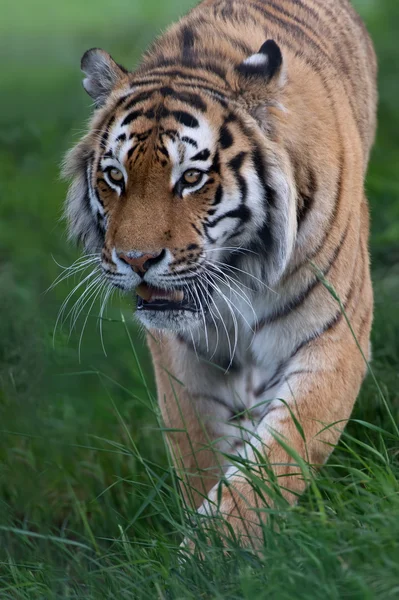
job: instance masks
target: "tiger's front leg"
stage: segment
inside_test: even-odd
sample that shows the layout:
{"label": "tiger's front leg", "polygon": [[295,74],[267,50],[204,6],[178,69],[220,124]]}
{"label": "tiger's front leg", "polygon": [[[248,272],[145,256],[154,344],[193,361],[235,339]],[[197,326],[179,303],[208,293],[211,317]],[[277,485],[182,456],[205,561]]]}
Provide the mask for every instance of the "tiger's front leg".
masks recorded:
{"label": "tiger's front leg", "polygon": [[231,435],[226,435],[226,425],[230,420],[234,412],[231,400],[232,394],[222,370],[216,368],[205,362],[200,362],[175,338],[164,334],[157,338],[149,335],[148,342],[152,353],[156,376],[158,393],[158,399],[164,423],[168,431],[167,437],[169,447],[176,469],[181,481],[181,489],[187,505],[193,509],[198,509],[207,497],[208,493],[217,483],[227,467],[224,453],[233,453],[235,443],[233,426],[228,427]]}
{"label": "tiger's front leg", "polygon": [[[245,454],[250,469],[255,478],[261,478],[273,491],[269,497],[255,493],[253,484],[242,469],[231,466],[226,473],[227,485],[215,484],[198,512],[209,517],[226,534],[226,522],[231,525],[236,535],[241,541],[254,547],[262,541],[262,524],[267,520],[267,508],[275,506],[276,492],[290,504],[294,504],[307,487],[312,469],[323,465],[336,445],[350,415],[365,372],[365,361],[348,329],[347,335],[340,339],[340,343],[334,343],[334,334],[330,332],[309,344],[296,358],[295,363],[285,372],[284,381],[276,395],[276,399],[271,405],[271,409],[258,426],[255,434],[247,445]],[[369,321],[360,333],[363,338],[359,340],[367,358]],[[343,318],[337,328],[348,327]],[[263,466],[259,461],[260,456],[265,457]]]}

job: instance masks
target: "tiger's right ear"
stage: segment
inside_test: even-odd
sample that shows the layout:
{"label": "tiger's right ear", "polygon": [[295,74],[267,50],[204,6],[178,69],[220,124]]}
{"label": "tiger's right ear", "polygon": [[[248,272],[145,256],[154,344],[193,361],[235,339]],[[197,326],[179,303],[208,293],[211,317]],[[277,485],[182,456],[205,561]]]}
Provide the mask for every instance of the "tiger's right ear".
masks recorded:
{"label": "tiger's right ear", "polygon": [[253,54],[236,67],[239,74],[247,80],[260,79],[268,82],[280,74],[283,62],[283,58],[280,48],[276,42],[270,39],[263,44],[257,53]]}
{"label": "tiger's right ear", "polygon": [[81,60],[81,69],[86,76],[83,82],[83,86],[86,91],[93,99],[97,108],[105,104],[107,98],[112,90],[117,84],[128,72],[125,68],[115,62],[109,54],[103,50],[98,48],[94,48],[85,52]]}

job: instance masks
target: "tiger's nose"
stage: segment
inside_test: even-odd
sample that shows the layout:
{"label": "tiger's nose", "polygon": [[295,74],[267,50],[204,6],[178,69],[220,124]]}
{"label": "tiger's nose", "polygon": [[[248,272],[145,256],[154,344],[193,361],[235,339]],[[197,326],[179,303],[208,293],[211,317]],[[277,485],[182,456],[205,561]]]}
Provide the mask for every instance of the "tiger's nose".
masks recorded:
{"label": "tiger's nose", "polygon": [[165,254],[165,249],[157,253],[148,253],[130,252],[126,253],[122,252],[118,253],[118,258],[127,264],[138,274],[143,275],[147,272],[149,268],[157,263],[162,259]]}

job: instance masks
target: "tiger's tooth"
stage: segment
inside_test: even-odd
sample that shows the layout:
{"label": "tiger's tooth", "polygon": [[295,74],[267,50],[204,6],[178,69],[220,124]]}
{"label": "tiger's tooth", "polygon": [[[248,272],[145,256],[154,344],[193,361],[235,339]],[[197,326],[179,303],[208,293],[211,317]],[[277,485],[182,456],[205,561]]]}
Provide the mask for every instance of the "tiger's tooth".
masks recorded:
{"label": "tiger's tooth", "polygon": [[136,289],[136,294],[142,298],[143,300],[148,301],[150,300],[153,294],[153,292],[146,283],[141,283]]}
{"label": "tiger's tooth", "polygon": [[176,290],[175,292],[174,290],[173,297],[174,295],[173,300],[175,302],[182,302],[184,298],[184,292],[180,290]]}

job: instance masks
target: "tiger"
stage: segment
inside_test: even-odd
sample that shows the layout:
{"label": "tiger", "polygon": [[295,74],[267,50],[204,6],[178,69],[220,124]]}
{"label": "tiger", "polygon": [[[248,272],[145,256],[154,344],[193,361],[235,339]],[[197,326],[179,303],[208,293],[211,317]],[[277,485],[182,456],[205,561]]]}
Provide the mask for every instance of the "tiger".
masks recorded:
{"label": "tiger", "polygon": [[[133,71],[127,70],[102,49],[92,48],[82,56],[83,86],[95,104],[88,132],[66,156],[63,175],[71,181],[65,208],[71,237],[81,243],[85,252],[97,257],[101,278],[136,299],[135,320],[145,329],[153,361],[160,409],[185,504],[191,512],[231,531],[245,543],[260,544],[268,507],[294,505],[336,446],[349,419],[368,367],[373,304],[368,243],[369,215],[364,183],[376,129],[377,59],[364,23],[347,0],[203,0],[158,37]],[[268,493],[259,494],[242,461],[267,482]]]}

